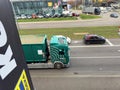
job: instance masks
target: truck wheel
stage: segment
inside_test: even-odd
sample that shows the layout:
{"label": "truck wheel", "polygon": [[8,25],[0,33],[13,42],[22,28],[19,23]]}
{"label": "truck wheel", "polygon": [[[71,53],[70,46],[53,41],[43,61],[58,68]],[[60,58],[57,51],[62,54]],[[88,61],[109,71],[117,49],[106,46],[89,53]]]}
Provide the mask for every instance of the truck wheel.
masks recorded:
{"label": "truck wheel", "polygon": [[58,62],[54,64],[54,68],[56,69],[60,69],[63,68],[63,64]]}

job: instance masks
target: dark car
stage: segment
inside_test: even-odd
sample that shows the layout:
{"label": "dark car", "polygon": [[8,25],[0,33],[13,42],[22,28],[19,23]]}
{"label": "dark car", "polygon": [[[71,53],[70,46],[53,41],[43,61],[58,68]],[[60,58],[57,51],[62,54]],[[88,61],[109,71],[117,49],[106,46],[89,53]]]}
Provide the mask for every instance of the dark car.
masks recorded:
{"label": "dark car", "polygon": [[118,14],[114,13],[113,13],[109,15],[111,16],[109,17],[118,18]]}
{"label": "dark car", "polygon": [[106,41],[106,39],[102,36],[97,35],[93,34],[86,34],[83,39],[84,43],[87,44],[104,44]]}
{"label": "dark car", "polygon": [[96,15],[100,15],[101,11],[100,8],[96,7],[94,11],[95,16]]}

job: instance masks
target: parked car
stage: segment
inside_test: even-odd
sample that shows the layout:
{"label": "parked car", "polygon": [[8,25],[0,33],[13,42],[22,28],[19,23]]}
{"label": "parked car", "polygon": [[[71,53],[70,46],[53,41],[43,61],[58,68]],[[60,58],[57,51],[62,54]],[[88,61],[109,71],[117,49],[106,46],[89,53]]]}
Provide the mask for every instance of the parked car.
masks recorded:
{"label": "parked car", "polygon": [[64,10],[62,14],[63,16],[64,17],[73,16],[71,11],[67,10]]}
{"label": "parked car", "polygon": [[27,20],[28,19],[31,19],[32,17],[32,16],[28,14],[29,15],[26,15]]}
{"label": "parked car", "polygon": [[57,13],[57,14],[52,15],[51,17],[55,18],[58,17],[62,17],[62,14]]}
{"label": "parked car", "polygon": [[85,36],[84,34],[83,40],[85,44],[104,44],[106,41],[106,39],[102,36],[97,35],[93,34],[86,34]]}
{"label": "parked car", "polygon": [[117,18],[119,17],[117,13],[114,13],[110,14],[110,17]]}
{"label": "parked car", "polygon": [[21,17],[20,15],[16,15],[15,17],[17,20],[22,18]]}
{"label": "parked car", "polygon": [[21,19],[26,19],[27,18],[25,14],[21,14]]}
{"label": "parked car", "polygon": [[38,13],[37,18],[44,18],[44,16],[40,14],[39,15]]}
{"label": "parked car", "polygon": [[77,17],[81,15],[78,13],[72,13],[72,16],[76,16]]}

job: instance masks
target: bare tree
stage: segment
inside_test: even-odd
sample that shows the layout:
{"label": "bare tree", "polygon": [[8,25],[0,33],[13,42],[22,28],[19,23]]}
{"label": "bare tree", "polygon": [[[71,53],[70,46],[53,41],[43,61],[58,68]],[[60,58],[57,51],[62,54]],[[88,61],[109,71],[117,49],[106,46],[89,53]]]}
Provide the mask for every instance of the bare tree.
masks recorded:
{"label": "bare tree", "polygon": [[72,5],[74,7],[79,5],[82,4],[82,0],[68,0],[68,4]]}

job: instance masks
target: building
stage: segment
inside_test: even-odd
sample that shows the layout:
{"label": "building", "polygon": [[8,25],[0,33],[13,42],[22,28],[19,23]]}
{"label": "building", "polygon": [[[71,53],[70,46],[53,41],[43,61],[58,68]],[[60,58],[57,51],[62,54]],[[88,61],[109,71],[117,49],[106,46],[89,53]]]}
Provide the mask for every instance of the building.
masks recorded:
{"label": "building", "polygon": [[41,14],[43,15],[44,14],[49,14],[47,13],[51,14],[62,13],[62,0],[12,0],[12,5],[13,3],[14,10],[17,16],[18,15],[22,15],[22,14],[27,15],[38,14],[36,15]]}

